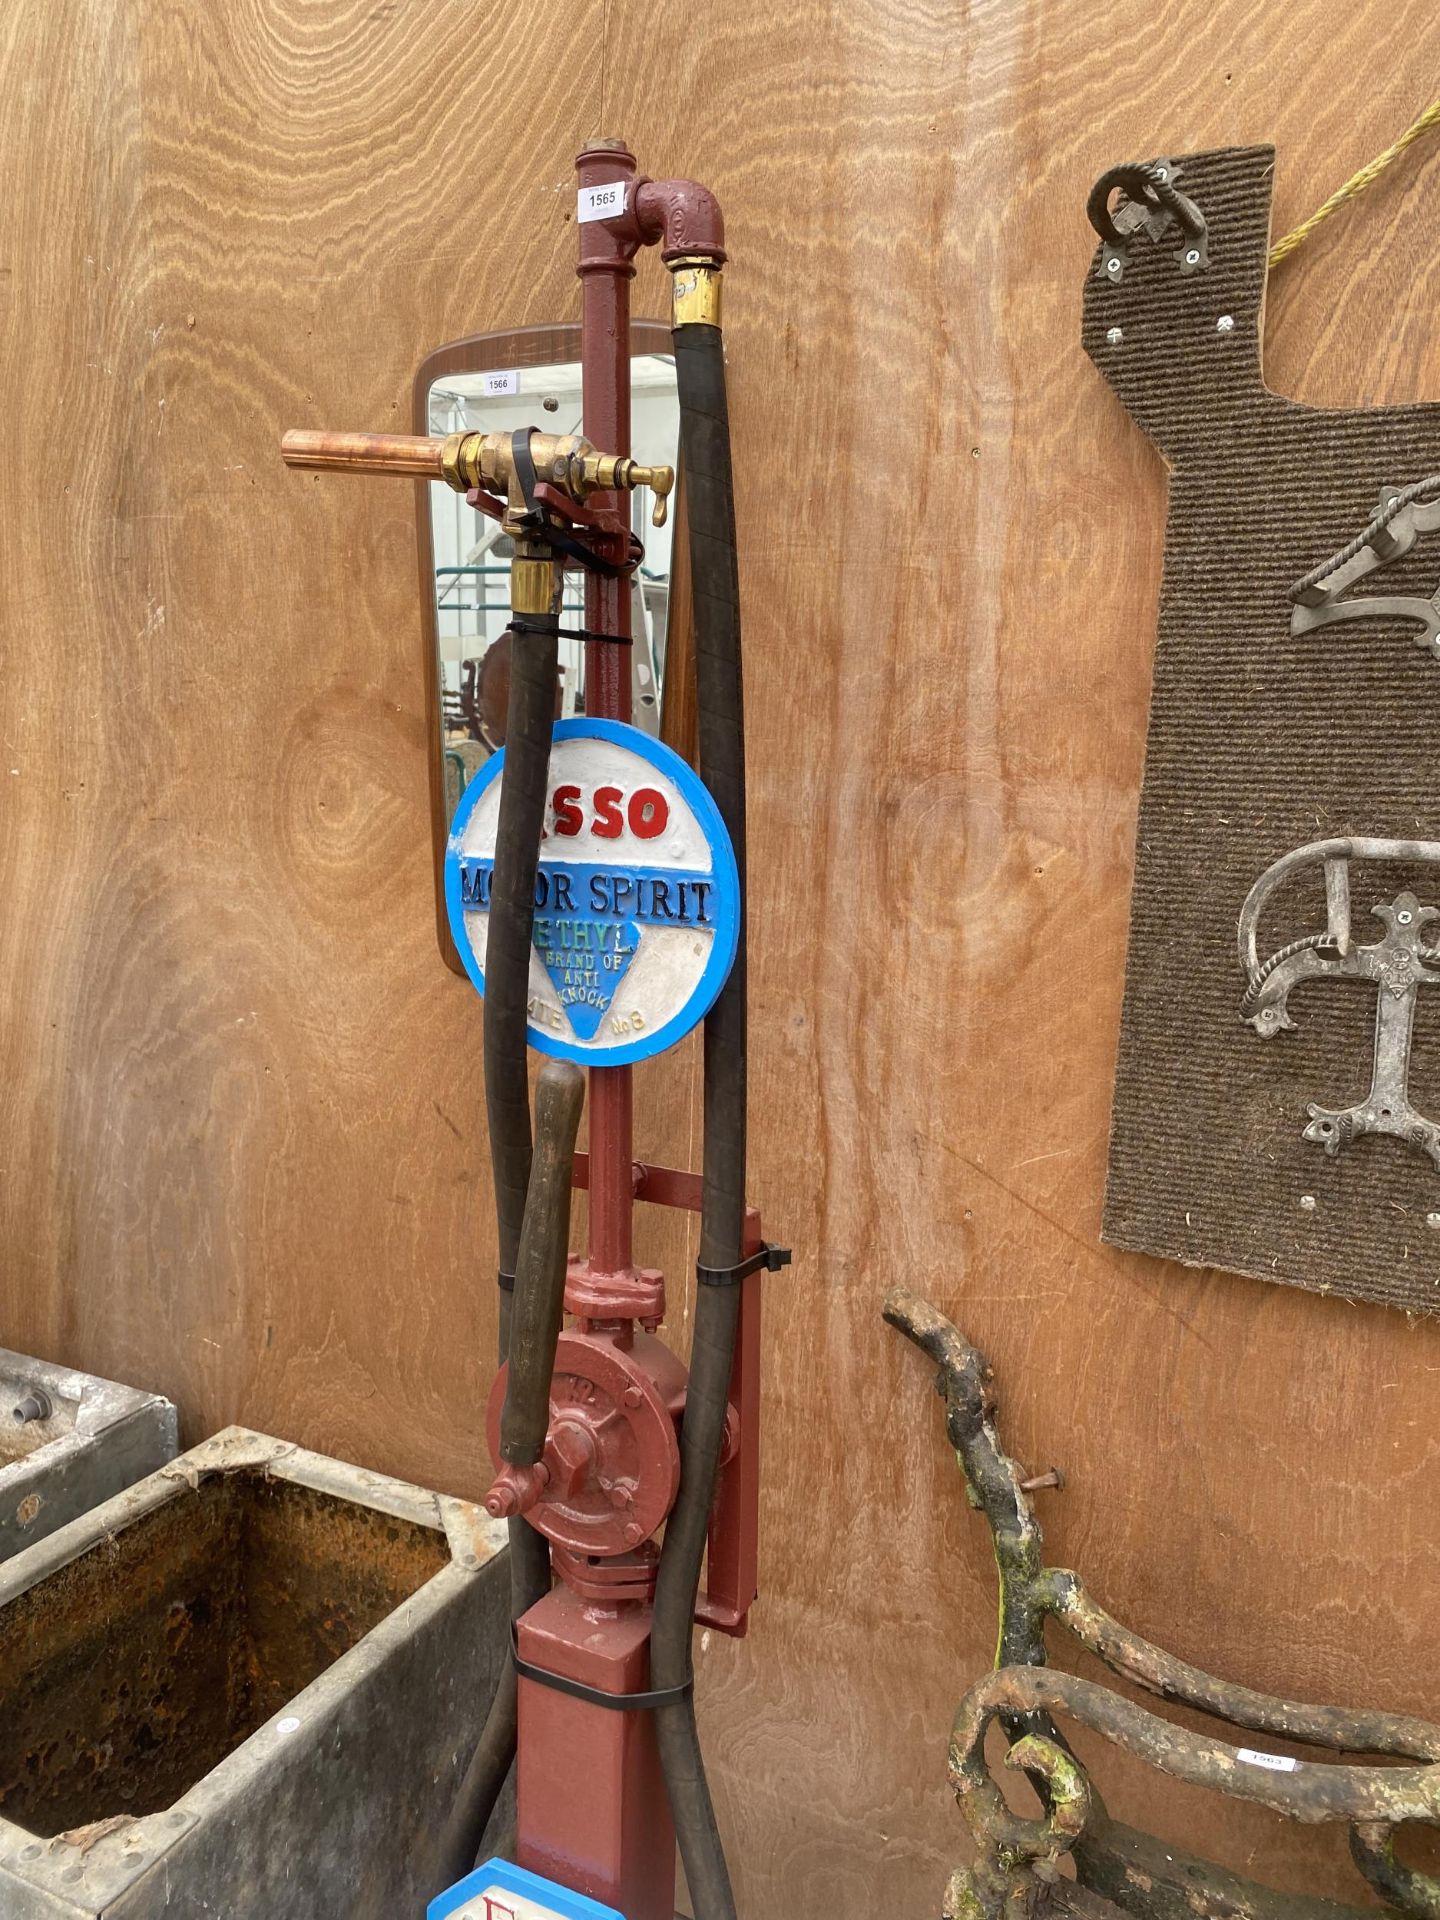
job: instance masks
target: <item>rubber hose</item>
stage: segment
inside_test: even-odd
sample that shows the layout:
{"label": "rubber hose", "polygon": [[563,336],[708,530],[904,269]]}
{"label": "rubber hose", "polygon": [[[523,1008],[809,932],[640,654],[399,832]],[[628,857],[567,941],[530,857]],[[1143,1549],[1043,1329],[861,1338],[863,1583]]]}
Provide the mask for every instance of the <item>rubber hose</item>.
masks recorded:
{"label": "rubber hose", "polygon": [[[704,1137],[700,1261],[713,1267],[731,1267],[742,1259],[745,1213],[747,1038],[745,896],[745,780],[739,584],[722,335],[718,327],[693,323],[673,330],[690,541],[699,723],[700,770],[733,841],[740,877],[740,931],[735,963],[704,1027]],[[656,1689],[682,1686],[690,1676],[693,1620],[726,1422],[740,1298],[739,1286],[697,1286],[692,1358],[681,1436],[682,1481],[666,1526],[653,1615],[650,1685]],[[734,1898],[703,1765],[692,1696],[688,1695],[654,1712],[660,1755],[696,1920],[736,1920]]]}
{"label": "rubber hose", "polygon": [[[532,1153],[528,1079],[527,1004],[536,871],[543,828],[558,671],[558,614],[548,617],[556,632],[537,632],[542,616],[527,615],[527,632],[512,636],[506,735],[486,950],[484,1014],[485,1086],[501,1273],[515,1274]],[[482,1734],[460,1784],[442,1839],[443,1891],[472,1869],[515,1758],[517,1734],[517,1681],[507,1653]],[[512,1619],[516,1620],[550,1591],[549,1545],[521,1515],[507,1522]],[[500,1360],[508,1358],[511,1296],[500,1288]]]}
{"label": "rubber hose", "polygon": [[550,1059],[540,1070],[536,1086],[534,1151],[525,1218],[520,1239],[507,1383],[500,1425],[501,1459],[516,1466],[533,1467],[544,1455],[550,1422],[552,1377],[562,1322],[571,1211],[573,1154],[585,1093],[585,1075],[575,1063]]}
{"label": "rubber hose", "polygon": [[[542,619],[527,615],[527,632],[512,636],[506,736],[486,942],[484,1014],[484,1076],[501,1273],[514,1276],[530,1174],[532,1142],[528,1082],[528,999],[535,884],[544,819],[558,670],[558,614],[546,617],[554,633],[535,632]],[[508,1302],[501,1303],[508,1337]]]}

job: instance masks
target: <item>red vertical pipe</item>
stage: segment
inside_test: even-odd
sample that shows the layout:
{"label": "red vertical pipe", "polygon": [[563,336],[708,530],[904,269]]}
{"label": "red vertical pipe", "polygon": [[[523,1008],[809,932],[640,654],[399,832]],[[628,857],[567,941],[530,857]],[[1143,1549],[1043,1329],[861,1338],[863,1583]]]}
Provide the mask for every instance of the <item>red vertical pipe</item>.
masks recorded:
{"label": "red vertical pipe", "polygon": [[[582,301],[582,404],[584,433],[597,448],[626,456],[631,452],[630,292],[635,244],[604,221],[578,223]],[[592,1271],[623,1274],[632,1265],[633,1141],[632,1078],[629,1067],[591,1069],[589,1093],[590,1201],[589,1255]],[[628,647],[587,642],[585,666],[586,714],[629,722],[631,711],[631,663]],[[621,180],[626,183],[626,210],[616,226],[632,225],[636,160],[621,141],[595,140],[576,158],[580,190]],[[592,630],[627,636],[632,632],[629,578],[610,580],[587,573],[585,592],[586,625]],[[612,509],[621,503],[615,494],[596,494],[590,504]]]}

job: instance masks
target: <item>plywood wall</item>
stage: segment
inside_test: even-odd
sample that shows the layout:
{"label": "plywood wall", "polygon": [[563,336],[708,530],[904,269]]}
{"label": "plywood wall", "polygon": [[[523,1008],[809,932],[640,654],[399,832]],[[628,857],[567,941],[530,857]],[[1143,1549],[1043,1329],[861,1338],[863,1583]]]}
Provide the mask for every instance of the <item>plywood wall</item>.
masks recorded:
{"label": "plywood wall", "polygon": [[[435,954],[410,489],[287,475],[275,451],[285,425],[403,426],[417,358],[464,331],[572,316],[571,155],[594,132],[628,135],[647,170],[711,182],[729,217],[728,317],[748,630],[754,886],[754,1196],[798,1257],[770,1294],[764,1602],[750,1641],[700,1653],[702,1714],[747,1916],[812,1920],[931,1914],[963,1840],[942,1780],[950,1710],[991,1654],[994,1588],[986,1539],[963,1503],[924,1365],[879,1324],[880,1295],[897,1278],[937,1299],[993,1357],[1014,1451],[1069,1478],[1042,1507],[1051,1543],[1129,1623],[1255,1687],[1439,1714],[1440,1326],[1112,1253],[1096,1238],[1164,511],[1164,473],[1078,350],[1088,185],[1113,160],[1273,138],[1280,225],[1298,218],[1419,111],[1440,61],[1440,18],[1421,0],[1374,8],[1123,0],[492,6],[469,0],[53,0],[0,18],[4,660],[0,711],[0,1340],[171,1392],[191,1439],[235,1419],[456,1491],[478,1491],[494,1312],[476,1000]],[[1268,315],[1271,384],[1311,401],[1372,403],[1440,394],[1438,160],[1417,158],[1278,275]],[[1099,1769],[1115,1810],[1298,1887],[1347,1890],[1342,1844],[1159,1785],[1107,1757]],[[697,1061],[685,1047],[640,1076],[641,1151],[692,1157]],[[687,1249],[647,1228],[678,1288]],[[645,263],[638,307],[664,310],[660,270]]]}

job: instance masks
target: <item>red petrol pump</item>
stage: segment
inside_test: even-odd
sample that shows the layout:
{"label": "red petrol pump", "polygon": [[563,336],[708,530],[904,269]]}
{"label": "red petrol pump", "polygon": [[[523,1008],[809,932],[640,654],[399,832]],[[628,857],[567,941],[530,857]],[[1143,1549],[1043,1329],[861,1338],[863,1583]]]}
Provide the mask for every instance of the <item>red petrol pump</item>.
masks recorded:
{"label": "red petrol pump", "polygon": [[[757,1589],[760,1275],[790,1258],[765,1242],[745,1196],[744,754],[738,575],[720,308],[724,229],[714,196],[693,182],[651,182],[621,141],[594,141],[577,159],[584,439],[537,432],[415,437],[288,433],[284,457],[294,466],[443,477],[512,536],[512,667],[501,777],[478,777],[456,817],[446,881],[457,942],[483,994],[487,1109],[499,1231],[502,1364],[487,1423],[498,1471],[485,1505],[509,1521],[515,1650],[446,1828],[452,1878],[470,1870],[516,1752],[518,1864],[636,1920],[673,1920],[677,1837],[697,1920],[733,1920],[735,1905],[705,1777],[690,1688],[693,1625],[742,1636]],[[629,729],[630,574],[641,556],[621,496],[648,485],[660,520],[674,475],[630,460],[630,283],[638,250],[656,243],[669,270],[692,578],[701,785],[677,758]],[[704,1015],[704,1155],[700,1174],[633,1161],[631,1060],[658,1050]],[[667,1311],[664,1276],[634,1263],[632,1215],[636,1200],[699,1213],[700,1243],[690,1369],[657,1336]],[[585,569],[585,721],[554,724],[560,593],[566,565]],[[571,1183],[590,1191],[588,1248],[567,1258]],[[589,1153],[573,1154],[584,1093],[580,1064],[589,1064]],[[532,1135],[527,1067],[530,1046],[555,1054],[538,1075]]]}

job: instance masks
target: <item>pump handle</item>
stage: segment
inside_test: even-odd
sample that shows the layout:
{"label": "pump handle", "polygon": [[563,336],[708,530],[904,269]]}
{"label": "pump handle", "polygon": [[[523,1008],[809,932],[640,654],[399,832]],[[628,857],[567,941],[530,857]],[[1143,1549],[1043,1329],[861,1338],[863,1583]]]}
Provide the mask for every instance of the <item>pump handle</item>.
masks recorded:
{"label": "pump handle", "polygon": [[534,1152],[517,1257],[507,1384],[501,1422],[501,1457],[512,1466],[529,1467],[541,1461],[550,1421],[550,1387],[563,1311],[569,1235],[573,1154],[585,1090],[585,1073],[571,1062],[551,1060],[542,1067],[537,1080]]}

